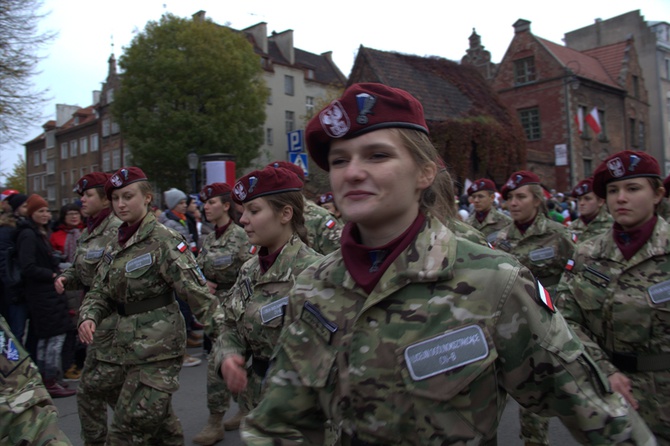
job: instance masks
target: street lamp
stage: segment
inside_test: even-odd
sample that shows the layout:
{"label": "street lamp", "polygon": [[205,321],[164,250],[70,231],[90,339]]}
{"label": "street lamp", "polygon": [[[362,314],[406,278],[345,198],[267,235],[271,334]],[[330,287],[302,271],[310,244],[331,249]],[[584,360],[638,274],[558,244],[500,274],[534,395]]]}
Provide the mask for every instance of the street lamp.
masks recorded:
{"label": "street lamp", "polygon": [[197,194],[197,180],[196,176],[198,165],[199,157],[197,153],[193,150],[187,155],[188,165],[192,173],[192,192]]}

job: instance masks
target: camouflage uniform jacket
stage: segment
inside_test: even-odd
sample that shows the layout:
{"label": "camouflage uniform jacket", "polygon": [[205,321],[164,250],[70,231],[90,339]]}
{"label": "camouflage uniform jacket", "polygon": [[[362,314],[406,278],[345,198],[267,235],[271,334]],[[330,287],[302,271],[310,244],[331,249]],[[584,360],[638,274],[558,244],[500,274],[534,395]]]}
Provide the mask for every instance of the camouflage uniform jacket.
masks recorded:
{"label": "camouflage uniform jacket", "polygon": [[580,217],[569,226],[569,232],[573,235],[573,239],[578,243],[588,240],[596,236],[606,232],[612,228],[614,221],[607,209],[606,205],[603,205],[596,216],[587,226]]}
{"label": "camouflage uniform jacket", "polygon": [[308,232],[308,238],[310,247],[321,254],[326,255],[340,248],[340,237],[343,226],[338,219],[325,209],[321,207],[309,200],[304,199],[304,212],[305,226]]}
{"label": "camouflage uniform jacket", "polygon": [[221,236],[217,239],[215,231],[210,233],[204,239],[200,253],[197,258],[197,263],[208,280],[217,284],[216,295],[222,304],[232,290],[241,266],[252,257],[250,250],[252,246],[249,242],[247,235],[241,227],[232,222]]}
{"label": "camouflage uniform jacket", "polygon": [[248,351],[258,360],[269,360],[283,325],[283,307],[287,305],[289,292],[295,281],[295,276],[319,259],[321,255],[305,245],[295,233],[269,269],[262,275],[258,256],[253,257],[243,265],[239,273],[231,296],[225,304],[225,328],[217,340],[215,352],[216,364],[220,364],[225,357],[232,354],[238,354],[245,356]]}
{"label": "camouflage uniform jacket", "polygon": [[[659,217],[649,241],[629,260],[625,260],[614,241],[612,230],[578,245],[571,271],[566,268],[557,290],[557,303],[562,313],[582,340],[592,356],[607,376],[620,370],[611,363],[612,353],[642,357],[670,355],[670,224]],[[633,382],[633,395],[640,401],[653,395],[654,417],[670,426],[670,369],[667,364],[658,371],[636,372],[624,372]],[[654,360],[660,365],[662,358],[658,357]]]}
{"label": "camouflage uniform jacket", "polygon": [[[81,307],[79,323],[89,319],[97,324],[116,311],[120,304],[138,305],[138,302],[162,297],[169,298],[175,292],[189,304],[195,316],[205,324],[205,331],[211,332],[213,318],[218,309],[218,301],[208,290],[205,279],[182,236],[157,222],[153,214],[149,212],[136,232],[122,248],[115,238],[107,247],[91,290],[87,294]],[[106,361],[118,364],[137,364],[164,360],[184,356],[186,340],[185,323],[175,300],[168,304],[155,309],[125,316],[119,315],[110,354]]]}
{"label": "camouflage uniform jacket", "polygon": [[13,335],[8,324],[4,318],[0,315],[0,444],[10,445],[29,444],[46,444],[55,446],[72,445],[67,438],[58,428],[58,420],[57,409],[45,387],[37,366],[31,359],[28,353]]}
{"label": "camouflage uniform jacket", "polygon": [[497,210],[496,208],[492,207],[485,218],[481,223],[478,221],[474,212],[468,218],[467,223],[482,233],[486,238],[489,243],[493,243],[497,237],[497,232],[512,223],[512,219],[508,216]]}
{"label": "camouflage uniform jacket", "polygon": [[620,396],[603,392],[607,384],[559,313],[552,313],[539,301],[537,283],[529,272],[512,257],[456,237],[435,218],[427,220],[414,242],[391,264],[369,296],[356,284],[345,267],[340,250],[322,259],[300,274],[292,291],[285,324],[267,379],[268,386],[262,402],[246,417],[242,437],[247,445],[322,444],[323,424],[328,420],[341,429],[342,445],[349,445],[353,436],[375,445],[420,445],[477,444],[494,436],[509,393],[522,405],[545,415],[558,415],[580,442],[591,444],[613,444],[628,437],[631,424]]}
{"label": "camouflage uniform jacket", "polygon": [[61,275],[66,278],[66,289],[78,289],[91,286],[99,263],[102,260],[105,248],[113,239],[117,237],[118,229],[122,222],[111,212],[90,234],[88,228],[84,229],[77,243],[77,247],[75,256],[72,266],[66,269]]}
{"label": "camouflage uniform jacket", "polygon": [[494,246],[495,248],[509,253],[514,256],[535,275],[546,288],[555,287],[559,280],[568,259],[572,258],[575,246],[564,226],[547,218],[544,214],[538,213],[534,221],[523,235],[513,222],[499,231]]}
{"label": "camouflage uniform jacket", "polygon": [[467,223],[462,221],[457,217],[453,218],[449,218],[446,223],[447,228],[451,231],[457,236],[478,244],[485,246],[490,246],[483,234],[478,230],[473,227]]}

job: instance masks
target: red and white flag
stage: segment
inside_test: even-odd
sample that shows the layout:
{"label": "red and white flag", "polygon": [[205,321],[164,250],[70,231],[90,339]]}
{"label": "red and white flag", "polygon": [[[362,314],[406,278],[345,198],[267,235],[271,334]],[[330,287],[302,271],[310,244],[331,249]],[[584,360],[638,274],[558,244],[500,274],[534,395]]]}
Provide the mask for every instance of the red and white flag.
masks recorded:
{"label": "red and white flag", "polygon": [[548,308],[551,312],[555,313],[556,310],[550,294],[541,284],[538,279],[536,282],[537,286],[538,297],[543,305]]}
{"label": "red and white flag", "polygon": [[580,135],[583,133],[584,125],[583,107],[578,107],[577,113],[575,115],[575,123],[577,128]]}
{"label": "red and white flag", "polygon": [[585,118],[586,123],[587,123],[596,135],[600,134],[602,129],[599,118],[597,107],[594,107],[592,110]]}

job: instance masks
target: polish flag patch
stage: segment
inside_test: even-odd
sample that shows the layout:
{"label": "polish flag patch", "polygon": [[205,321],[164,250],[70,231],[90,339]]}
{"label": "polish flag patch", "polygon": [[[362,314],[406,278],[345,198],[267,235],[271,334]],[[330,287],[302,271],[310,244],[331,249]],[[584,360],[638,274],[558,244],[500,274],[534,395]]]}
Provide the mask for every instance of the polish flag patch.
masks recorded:
{"label": "polish flag patch", "polygon": [[177,248],[181,253],[185,252],[188,248],[187,244],[181,241],[177,247]]}
{"label": "polish flag patch", "polygon": [[553,313],[557,312],[552,300],[550,294],[543,286],[539,281],[535,281],[537,282],[537,288],[538,296],[543,305],[549,309]]}
{"label": "polish flag patch", "polygon": [[336,224],[335,220],[331,219],[327,221],[325,225],[328,229],[333,229],[336,225]]}
{"label": "polish flag patch", "polygon": [[572,271],[575,263],[573,259],[568,259],[568,260],[565,266],[565,270],[570,271]]}
{"label": "polish flag patch", "polygon": [[255,245],[252,245],[249,250],[249,253],[253,255],[255,255],[257,253],[258,249],[259,248]]}
{"label": "polish flag patch", "polygon": [[573,243],[577,243],[578,241],[578,237],[576,233],[572,233],[571,236]]}

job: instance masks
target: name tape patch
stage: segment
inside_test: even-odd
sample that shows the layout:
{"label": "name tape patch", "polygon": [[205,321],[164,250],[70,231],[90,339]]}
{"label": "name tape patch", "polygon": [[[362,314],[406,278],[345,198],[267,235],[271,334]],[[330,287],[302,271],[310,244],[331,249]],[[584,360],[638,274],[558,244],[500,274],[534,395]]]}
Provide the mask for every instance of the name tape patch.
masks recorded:
{"label": "name tape patch", "polygon": [[226,255],[215,258],[213,261],[213,266],[217,267],[220,266],[224,266],[232,264],[233,260],[233,259],[232,255]]}
{"label": "name tape patch", "polygon": [[534,250],[529,253],[529,259],[534,262],[542,261],[551,259],[555,257],[555,252],[554,247],[547,247]]}
{"label": "name tape patch", "polygon": [[651,299],[653,303],[658,304],[665,302],[670,300],[670,281],[666,281],[650,286],[648,289],[649,294]]}
{"label": "name tape patch", "polygon": [[147,253],[133,259],[126,263],[126,272],[129,273],[136,270],[152,264],[153,262],[153,258],[151,253]]}
{"label": "name tape patch", "polygon": [[420,381],[431,377],[480,360],[487,357],[489,353],[488,345],[481,327],[474,325],[450,331],[436,337],[408,346],[404,353],[410,374],[413,380]]}
{"label": "name tape patch", "polygon": [[260,315],[262,323],[266,324],[270,321],[282,316],[283,312],[282,308],[288,305],[288,296],[284,297],[264,306],[260,308]]}
{"label": "name tape patch", "polygon": [[101,258],[104,253],[104,249],[92,249],[87,251],[85,256],[85,260],[96,260]]}
{"label": "name tape patch", "polygon": [[338,325],[326,318],[319,310],[319,309],[308,301],[303,304],[303,310],[301,315],[301,319],[308,323],[317,333],[329,342],[331,341],[332,336],[338,329]]}

